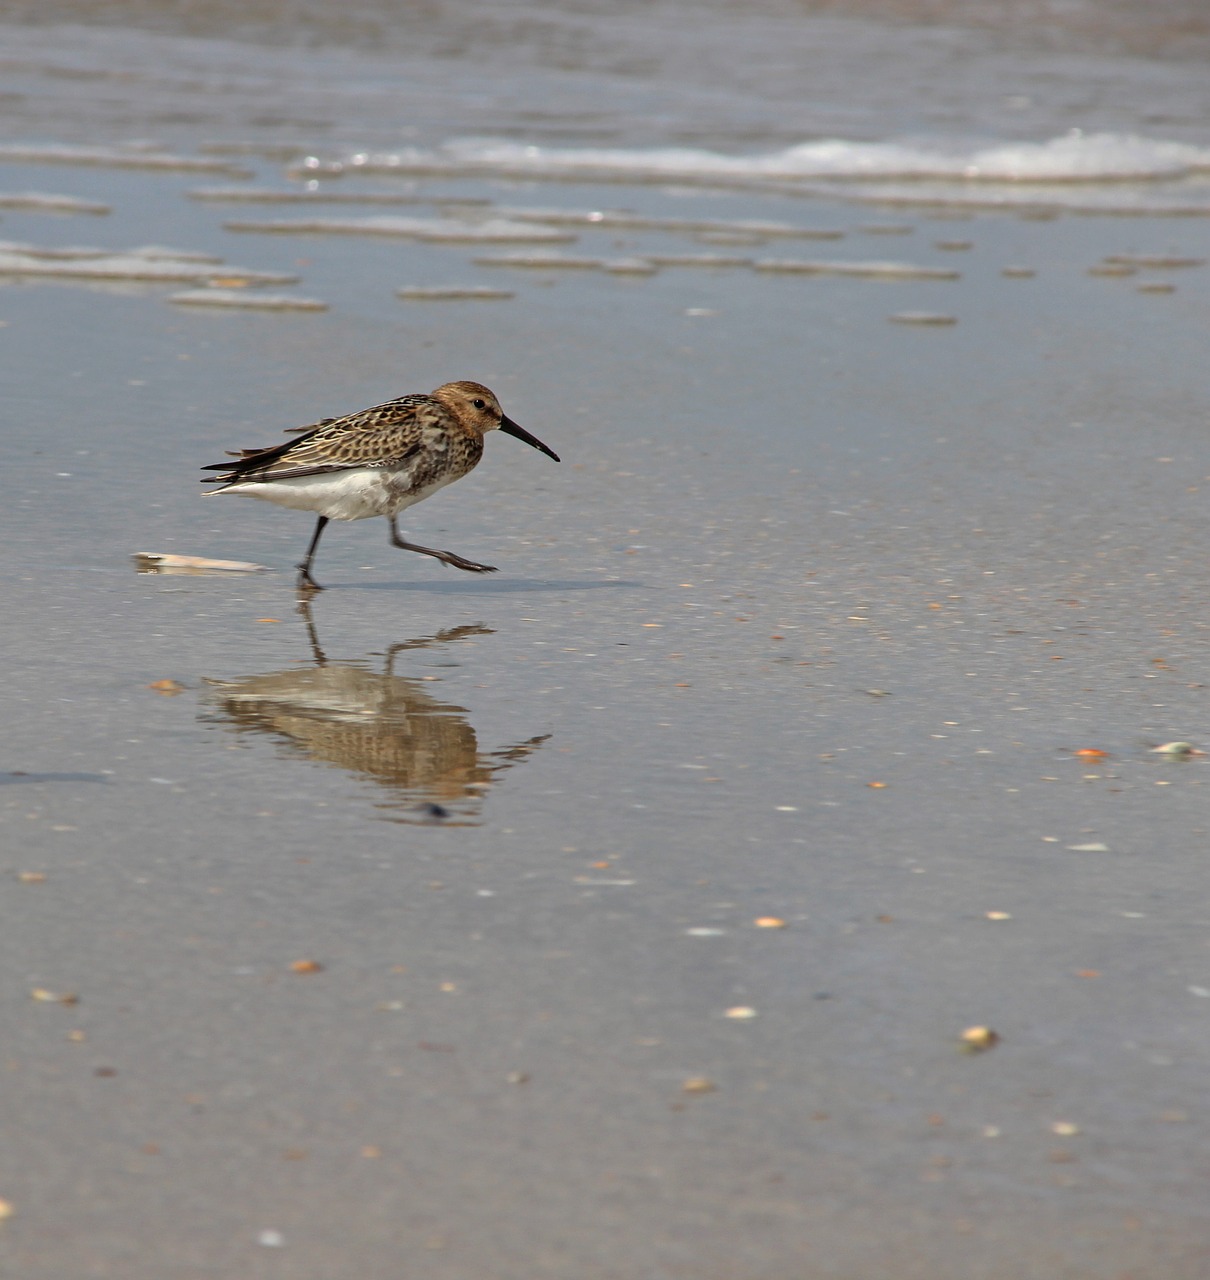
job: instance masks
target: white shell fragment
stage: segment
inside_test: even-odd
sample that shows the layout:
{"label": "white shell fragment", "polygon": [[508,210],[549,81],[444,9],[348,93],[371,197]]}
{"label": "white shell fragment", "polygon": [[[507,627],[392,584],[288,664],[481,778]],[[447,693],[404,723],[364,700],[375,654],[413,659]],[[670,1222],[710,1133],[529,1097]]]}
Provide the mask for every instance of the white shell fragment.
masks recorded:
{"label": "white shell fragment", "polygon": [[222,572],[255,573],[268,571],[268,567],[254,563],[178,554],[142,552],[133,555],[137,573],[189,573]]}
{"label": "white shell fragment", "polygon": [[287,311],[327,311],[328,303],[316,298],[284,294],[259,292],[254,290],[215,288],[202,288],[169,294],[167,300],[173,304],[222,308]]}

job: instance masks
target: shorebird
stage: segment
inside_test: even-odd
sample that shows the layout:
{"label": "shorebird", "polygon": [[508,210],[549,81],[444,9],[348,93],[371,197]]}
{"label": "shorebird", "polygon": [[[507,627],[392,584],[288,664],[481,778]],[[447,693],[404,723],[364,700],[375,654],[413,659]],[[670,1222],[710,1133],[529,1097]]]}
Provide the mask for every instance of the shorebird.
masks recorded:
{"label": "shorebird", "polygon": [[329,520],[356,520],[381,515],[389,520],[391,544],[400,549],[420,553],[467,572],[488,573],[496,570],[453,553],[406,542],[397,528],[397,514],[472,471],[482,457],[485,433],[499,429],[559,461],[557,453],[505,416],[496,397],[487,387],[467,380],[444,384],[429,394],[410,394],[343,417],[322,420],[307,427],[289,429],[297,438],[279,445],[230,453],[235,460],[201,468],[222,473],[202,480],[220,486],[206,494],[241,493],[319,515],[304,561],[297,566],[299,591],[322,590],[310,572],[320,537]]}

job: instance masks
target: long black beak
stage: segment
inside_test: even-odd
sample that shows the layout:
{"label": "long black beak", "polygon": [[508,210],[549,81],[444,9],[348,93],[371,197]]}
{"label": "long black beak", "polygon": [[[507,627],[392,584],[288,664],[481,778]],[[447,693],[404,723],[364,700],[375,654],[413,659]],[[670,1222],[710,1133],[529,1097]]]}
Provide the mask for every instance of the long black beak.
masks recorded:
{"label": "long black beak", "polygon": [[506,416],[502,416],[499,430],[524,442],[544,453],[556,462],[560,461],[559,456],[550,448]]}

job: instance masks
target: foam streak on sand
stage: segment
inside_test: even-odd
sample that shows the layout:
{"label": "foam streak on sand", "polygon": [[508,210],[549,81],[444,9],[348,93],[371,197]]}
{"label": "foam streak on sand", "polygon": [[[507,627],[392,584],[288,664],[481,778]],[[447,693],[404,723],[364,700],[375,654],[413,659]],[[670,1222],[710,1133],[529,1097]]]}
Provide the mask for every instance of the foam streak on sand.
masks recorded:
{"label": "foam streak on sand", "polygon": [[41,163],[227,174],[233,176],[246,176],[249,170],[226,159],[178,155],[149,149],[109,147],[90,145],[29,144],[0,144],[0,163],[33,164]]}
{"label": "foam streak on sand", "polygon": [[192,258],[177,258],[146,256],[138,252],[92,253],[62,257],[14,247],[0,249],[0,276],[39,277],[102,280],[130,280],[171,282],[239,279],[243,283],[270,284],[296,283],[298,276],[286,273],[258,271],[234,266],[202,263]]}
{"label": "foam streak on sand", "polygon": [[0,192],[0,208],[27,212],[70,213],[105,215],[111,213],[111,206],[101,202],[88,200],[73,196],[31,192]]}
{"label": "foam streak on sand", "polygon": [[520,221],[560,226],[567,225],[631,231],[708,232],[739,233],[766,238],[797,238],[817,240],[831,240],[843,238],[844,232],[839,229],[797,225],[785,222],[759,219],[708,219],[684,217],[663,217],[633,213],[628,211],[515,208],[503,205],[499,210],[502,215]]}
{"label": "foam streak on sand", "polygon": [[961,278],[958,270],[892,261],[842,261],[787,259],[758,259],[753,264],[754,269],[761,272],[783,274],[827,275],[894,280],[955,280]]}
{"label": "foam streak on sand", "polygon": [[244,292],[238,289],[202,288],[175,293],[168,296],[168,301],[173,304],[247,310],[298,311],[323,311],[328,309],[328,304],[320,299],[256,291]]}
{"label": "foam streak on sand", "polygon": [[343,219],[335,218],[287,219],[259,221],[235,220],[223,224],[227,231],[281,234],[328,234],[390,236],[439,243],[481,242],[520,243],[569,243],[576,238],[573,234],[499,218],[474,222],[449,219],[432,219],[381,216]]}
{"label": "foam streak on sand", "polygon": [[286,204],[356,204],[402,206],[427,205],[456,208],[485,206],[489,203],[486,198],[406,192],[362,191],[337,191],[328,186],[319,188],[309,187],[305,189],[288,189],[261,187],[202,187],[187,192],[188,198],[201,202],[220,203]]}

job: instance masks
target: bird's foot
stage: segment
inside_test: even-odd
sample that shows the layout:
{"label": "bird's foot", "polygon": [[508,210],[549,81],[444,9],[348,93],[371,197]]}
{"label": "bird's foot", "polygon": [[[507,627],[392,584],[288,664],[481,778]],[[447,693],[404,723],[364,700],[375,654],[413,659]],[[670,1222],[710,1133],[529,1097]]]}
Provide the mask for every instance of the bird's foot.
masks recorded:
{"label": "bird's foot", "polygon": [[498,572],[497,567],[478,563],[452,553],[447,552],[438,557],[443,563],[467,572],[480,573],[489,573]]}
{"label": "bird's foot", "polygon": [[296,585],[296,589],[300,595],[309,596],[324,589],[312,576],[305,564],[301,564],[297,567],[299,571]]}

